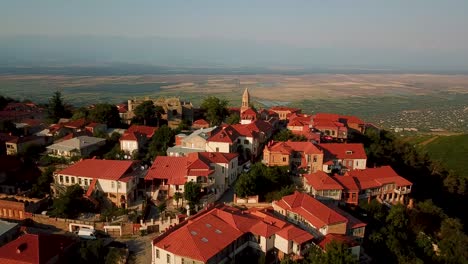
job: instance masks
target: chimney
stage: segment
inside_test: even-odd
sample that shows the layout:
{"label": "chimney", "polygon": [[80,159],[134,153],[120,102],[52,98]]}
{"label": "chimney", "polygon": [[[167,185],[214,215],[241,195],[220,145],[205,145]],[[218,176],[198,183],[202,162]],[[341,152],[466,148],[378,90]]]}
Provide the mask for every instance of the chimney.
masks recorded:
{"label": "chimney", "polygon": [[25,243],[20,244],[17,248],[16,251],[17,254],[21,254],[27,247],[27,244]]}

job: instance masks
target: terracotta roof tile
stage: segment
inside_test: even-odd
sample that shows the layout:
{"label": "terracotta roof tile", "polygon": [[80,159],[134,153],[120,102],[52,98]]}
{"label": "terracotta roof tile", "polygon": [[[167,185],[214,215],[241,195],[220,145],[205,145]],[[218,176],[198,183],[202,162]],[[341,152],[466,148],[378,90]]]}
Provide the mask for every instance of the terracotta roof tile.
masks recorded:
{"label": "terracotta roof tile", "polygon": [[312,240],[314,237],[313,235],[303,230],[292,225],[288,225],[288,226],[282,229],[276,233],[276,234],[285,239],[291,241],[291,240],[299,244]]}
{"label": "terracotta roof tile", "polygon": [[347,219],[309,195],[302,193],[296,191],[293,195],[284,196],[281,201],[284,203],[278,203],[276,204],[286,210],[294,212],[300,215],[318,229],[322,228],[323,226],[338,223],[347,222]]}
{"label": "terracotta roof tile", "polygon": [[60,171],[56,172],[56,174],[61,174],[65,175],[86,177],[98,179],[114,180],[117,181],[128,173],[130,173],[133,165],[134,165],[134,161],[112,160],[86,159],[78,162]]}
{"label": "terracotta roof tile", "polygon": [[304,175],[306,182],[316,190],[342,190],[343,188],[337,181],[322,171],[317,171],[316,173],[308,174]]}
{"label": "terracotta roof tile", "polygon": [[367,159],[367,156],[365,152],[363,144],[359,143],[325,143],[318,146],[324,150],[324,160],[329,161],[327,160],[340,159]]}
{"label": "terracotta roof tile", "polygon": [[132,133],[137,132],[143,134],[145,134],[147,138],[151,138],[157,130],[158,129],[157,127],[153,127],[140,125],[132,125],[127,129],[126,133]]}

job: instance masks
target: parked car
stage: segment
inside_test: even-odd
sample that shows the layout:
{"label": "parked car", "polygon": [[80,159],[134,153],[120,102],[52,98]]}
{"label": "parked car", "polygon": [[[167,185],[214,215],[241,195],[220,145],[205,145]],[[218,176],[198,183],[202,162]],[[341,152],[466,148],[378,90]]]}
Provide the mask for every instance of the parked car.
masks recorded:
{"label": "parked car", "polygon": [[96,234],[96,230],[87,228],[81,228],[77,231],[76,232],[77,236],[83,239],[93,240],[97,239]]}

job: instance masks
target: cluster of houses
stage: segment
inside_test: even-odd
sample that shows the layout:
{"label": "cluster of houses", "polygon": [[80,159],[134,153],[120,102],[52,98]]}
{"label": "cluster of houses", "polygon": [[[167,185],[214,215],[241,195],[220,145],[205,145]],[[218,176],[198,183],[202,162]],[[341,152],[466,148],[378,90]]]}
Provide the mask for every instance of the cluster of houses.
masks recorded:
{"label": "cluster of houses", "polygon": [[[247,89],[243,93],[241,107],[228,110],[239,113],[240,123],[231,125],[225,124],[213,127],[205,119],[192,120],[192,130],[176,135],[175,145],[167,149],[167,156],[157,156],[149,168],[134,160],[135,154],[145,150],[158,127],[131,125],[127,130],[109,129],[104,124],[90,123],[83,119],[75,120],[64,120],[46,128],[29,129],[36,133],[18,138],[7,134],[0,134],[0,139],[5,145],[6,153],[13,155],[20,152],[26,146],[21,143],[30,137],[55,139],[54,143],[44,140],[49,155],[66,158],[86,157],[54,173],[52,188],[57,194],[67,186],[78,184],[85,190],[85,196],[91,199],[96,196],[106,197],[117,206],[125,208],[131,205],[140,197],[149,197],[154,200],[173,199],[176,193],[184,194],[184,187],[187,182],[199,183],[203,196],[203,210],[152,240],[152,263],[231,263],[247,247],[266,253],[274,252],[279,259],[287,255],[300,259],[309,247],[316,246],[325,249],[329,241],[338,240],[349,245],[354,255],[360,256],[360,244],[365,232],[365,224],[345,211],[342,206],[357,206],[359,202],[374,199],[388,204],[405,203],[413,184],[397,174],[390,166],[367,168],[367,157],[362,143],[347,143],[350,133],[363,133],[367,125],[357,117],[323,113],[312,115],[302,114],[300,109],[280,106],[257,111],[251,107],[250,95]],[[225,205],[210,206],[234,185],[238,176],[249,168],[252,162],[261,162],[267,166],[288,166],[290,175],[301,180],[304,192],[296,192],[281,199],[262,209],[241,210]],[[120,132],[120,150],[125,153],[125,160],[103,160],[89,157],[106,143],[104,139],[92,136],[98,132],[107,133]],[[177,126],[183,118],[193,118],[195,110],[190,103],[174,99],[166,100],[158,99],[153,102],[163,107],[173,126]],[[307,141],[274,142],[271,137],[281,129],[287,129],[296,135],[303,136]],[[135,108],[143,100],[130,100],[128,106],[118,105],[121,116],[130,119]],[[0,201],[0,217],[8,216],[9,208]],[[22,219],[28,213],[23,210]]]}

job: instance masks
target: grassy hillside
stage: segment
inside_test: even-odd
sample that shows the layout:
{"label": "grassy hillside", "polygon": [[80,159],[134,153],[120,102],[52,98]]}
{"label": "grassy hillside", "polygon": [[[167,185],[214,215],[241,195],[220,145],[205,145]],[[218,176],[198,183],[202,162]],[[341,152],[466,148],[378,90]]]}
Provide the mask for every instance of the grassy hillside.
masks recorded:
{"label": "grassy hillside", "polygon": [[432,159],[440,161],[445,165],[447,169],[451,169],[455,171],[458,175],[468,178],[468,134],[462,134],[464,135],[444,136],[439,136],[426,144],[420,144],[421,148],[429,154]]}

